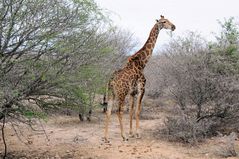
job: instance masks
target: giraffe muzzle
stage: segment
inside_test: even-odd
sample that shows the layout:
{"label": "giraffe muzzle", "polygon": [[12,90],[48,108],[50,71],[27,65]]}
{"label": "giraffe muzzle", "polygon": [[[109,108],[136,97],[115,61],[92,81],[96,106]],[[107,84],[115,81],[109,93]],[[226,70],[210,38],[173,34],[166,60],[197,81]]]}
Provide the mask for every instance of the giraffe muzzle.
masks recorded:
{"label": "giraffe muzzle", "polygon": [[172,24],[171,29],[173,32],[176,28],[176,26],[174,25],[173,26]]}

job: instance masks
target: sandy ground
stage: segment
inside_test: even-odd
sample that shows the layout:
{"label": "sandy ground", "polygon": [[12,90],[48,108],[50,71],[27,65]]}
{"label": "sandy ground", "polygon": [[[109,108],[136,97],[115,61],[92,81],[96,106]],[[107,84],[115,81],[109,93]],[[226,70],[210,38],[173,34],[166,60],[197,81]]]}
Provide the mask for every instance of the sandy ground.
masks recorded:
{"label": "sandy ground", "polygon": [[[102,141],[104,124],[104,114],[98,113],[97,117],[95,116],[91,122],[81,122],[75,117],[64,116],[51,118],[46,122],[42,122],[42,126],[44,127],[45,133],[41,131],[33,131],[28,127],[21,125],[17,131],[19,137],[16,136],[16,132],[12,129],[10,125],[7,125],[6,131],[8,148],[9,154],[9,158],[32,159],[68,159],[72,158],[77,159],[214,159],[221,158],[215,154],[219,150],[218,143],[218,138],[207,139],[209,140],[196,146],[190,146],[179,143],[169,142],[165,139],[155,137],[155,133],[158,128],[162,126],[163,128],[163,122],[165,114],[161,113],[155,113],[156,117],[146,120],[146,116],[141,122],[141,139],[130,138],[128,142],[122,142],[119,131],[120,129],[116,114],[112,114],[112,119],[110,127],[110,136],[111,144],[106,144]],[[128,114],[125,114],[125,128],[128,132],[129,126],[128,121]],[[0,137],[0,153],[3,154],[3,142]],[[237,153],[239,150],[239,142],[236,140],[236,145]],[[236,159],[236,157],[232,157],[229,159]],[[40,129],[39,124],[36,128]]]}

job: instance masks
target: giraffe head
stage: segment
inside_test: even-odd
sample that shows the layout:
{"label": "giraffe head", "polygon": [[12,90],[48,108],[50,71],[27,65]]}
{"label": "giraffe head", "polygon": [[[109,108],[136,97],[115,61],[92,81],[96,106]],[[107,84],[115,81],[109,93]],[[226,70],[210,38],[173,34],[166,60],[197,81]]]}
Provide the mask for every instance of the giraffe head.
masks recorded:
{"label": "giraffe head", "polygon": [[170,20],[163,18],[165,17],[161,15],[161,18],[158,20],[156,20],[159,25],[160,29],[164,29],[162,28],[166,29],[169,29],[173,31],[176,29],[175,25],[169,21]]}

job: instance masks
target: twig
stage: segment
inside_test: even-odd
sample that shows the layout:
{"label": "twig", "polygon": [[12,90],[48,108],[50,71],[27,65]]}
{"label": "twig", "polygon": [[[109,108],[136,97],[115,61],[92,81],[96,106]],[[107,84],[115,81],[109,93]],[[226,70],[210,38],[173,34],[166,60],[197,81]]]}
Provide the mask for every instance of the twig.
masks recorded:
{"label": "twig", "polygon": [[50,141],[48,134],[47,136],[46,130],[45,130],[43,125],[41,121],[39,119],[40,124],[42,128],[42,130],[44,133],[46,137],[47,141]]}
{"label": "twig", "polygon": [[[23,141],[21,136],[23,136],[25,141],[27,139],[23,136],[23,133],[20,131],[20,129],[19,129],[19,125],[15,124],[11,122],[12,127],[18,139],[21,143],[25,144],[27,147],[28,145],[26,144],[27,143]],[[15,125],[18,129],[20,132],[18,134],[17,129],[15,128]],[[21,135],[21,136],[20,136]]]}
{"label": "twig", "polygon": [[153,140],[148,144],[146,145],[150,147],[155,143],[155,140]]}

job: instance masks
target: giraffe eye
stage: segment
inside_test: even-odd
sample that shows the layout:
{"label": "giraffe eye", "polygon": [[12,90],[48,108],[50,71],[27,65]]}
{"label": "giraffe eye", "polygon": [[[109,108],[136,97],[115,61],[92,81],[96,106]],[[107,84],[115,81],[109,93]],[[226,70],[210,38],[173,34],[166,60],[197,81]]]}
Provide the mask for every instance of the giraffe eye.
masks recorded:
{"label": "giraffe eye", "polygon": [[163,21],[163,23],[166,23],[166,21]]}

